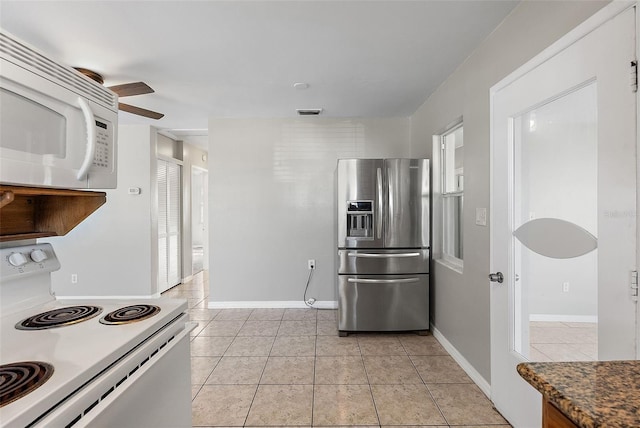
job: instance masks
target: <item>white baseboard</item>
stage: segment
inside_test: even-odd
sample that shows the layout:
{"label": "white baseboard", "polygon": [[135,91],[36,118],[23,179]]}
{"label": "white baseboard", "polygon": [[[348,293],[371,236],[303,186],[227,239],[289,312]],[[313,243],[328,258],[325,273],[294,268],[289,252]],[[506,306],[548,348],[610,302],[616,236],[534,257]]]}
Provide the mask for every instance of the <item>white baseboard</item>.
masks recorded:
{"label": "white baseboard", "polygon": [[193,275],[188,275],[187,277],[183,278],[181,283],[183,284],[192,280],[193,279]]}
{"label": "white baseboard", "polygon": [[530,314],[529,318],[531,322],[532,321],[553,322],[565,322],[588,323],[597,323],[598,319],[597,315],[589,316],[591,315],[560,315],[538,314]]}
{"label": "white baseboard", "polygon": [[491,388],[490,383],[486,381],[464,357],[442,334],[438,329],[431,325],[431,330],[434,336],[451,356],[490,400],[491,394]]}
{"label": "white baseboard", "polygon": [[[303,301],[228,301],[224,302],[208,301],[208,309],[225,309],[248,308],[309,308]],[[337,301],[316,301],[312,307],[312,308],[323,309],[337,309]]]}

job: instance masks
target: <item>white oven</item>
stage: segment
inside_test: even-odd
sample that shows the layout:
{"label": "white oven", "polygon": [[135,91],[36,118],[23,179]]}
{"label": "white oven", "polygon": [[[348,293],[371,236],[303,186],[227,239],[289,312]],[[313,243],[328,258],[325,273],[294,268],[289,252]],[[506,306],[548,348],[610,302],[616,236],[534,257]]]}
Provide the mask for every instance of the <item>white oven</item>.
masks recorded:
{"label": "white oven", "polygon": [[125,300],[109,299],[57,300],[49,293],[50,273],[61,267],[50,244],[32,244],[0,249],[0,426],[4,428],[44,427],[165,428],[189,428],[191,424],[190,332],[196,325],[188,321],[186,300],[165,298]]}
{"label": "white oven", "polygon": [[73,69],[53,61],[31,46],[0,29],[0,182],[17,185],[80,189],[103,189],[116,187],[116,149],[118,114],[118,102],[117,95]]}

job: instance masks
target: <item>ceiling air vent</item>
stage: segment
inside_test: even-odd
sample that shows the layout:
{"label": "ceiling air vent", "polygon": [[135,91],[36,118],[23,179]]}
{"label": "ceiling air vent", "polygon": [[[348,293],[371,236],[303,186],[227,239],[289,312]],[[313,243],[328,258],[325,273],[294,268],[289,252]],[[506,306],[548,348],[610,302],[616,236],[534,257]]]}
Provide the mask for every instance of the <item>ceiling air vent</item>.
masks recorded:
{"label": "ceiling air vent", "polygon": [[297,112],[299,116],[313,116],[318,115],[323,111],[322,107],[317,109],[297,109]]}

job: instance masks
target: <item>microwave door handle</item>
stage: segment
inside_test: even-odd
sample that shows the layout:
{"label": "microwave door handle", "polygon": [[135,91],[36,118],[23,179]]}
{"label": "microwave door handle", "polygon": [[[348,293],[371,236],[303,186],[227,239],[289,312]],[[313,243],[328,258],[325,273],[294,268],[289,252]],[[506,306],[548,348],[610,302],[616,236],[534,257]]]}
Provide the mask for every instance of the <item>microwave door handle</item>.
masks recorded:
{"label": "microwave door handle", "polygon": [[96,146],[96,134],[95,117],[87,101],[82,98],[78,98],[78,103],[83,113],[85,119],[87,131],[87,140],[85,156],[76,178],[80,181],[85,180],[94,159]]}

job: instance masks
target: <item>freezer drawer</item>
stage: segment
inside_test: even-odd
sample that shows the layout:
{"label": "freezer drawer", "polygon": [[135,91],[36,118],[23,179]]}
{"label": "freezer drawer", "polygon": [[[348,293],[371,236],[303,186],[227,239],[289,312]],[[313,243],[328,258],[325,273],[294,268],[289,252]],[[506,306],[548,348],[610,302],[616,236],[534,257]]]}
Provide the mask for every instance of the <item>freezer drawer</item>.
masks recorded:
{"label": "freezer drawer", "polygon": [[382,250],[366,250],[344,249],[338,251],[339,263],[338,274],[396,274],[419,273],[429,273],[429,249]]}
{"label": "freezer drawer", "polygon": [[417,275],[339,275],[338,280],[339,297],[338,328],[340,332],[359,331],[396,331],[427,330],[429,326],[429,274],[419,274]]}

